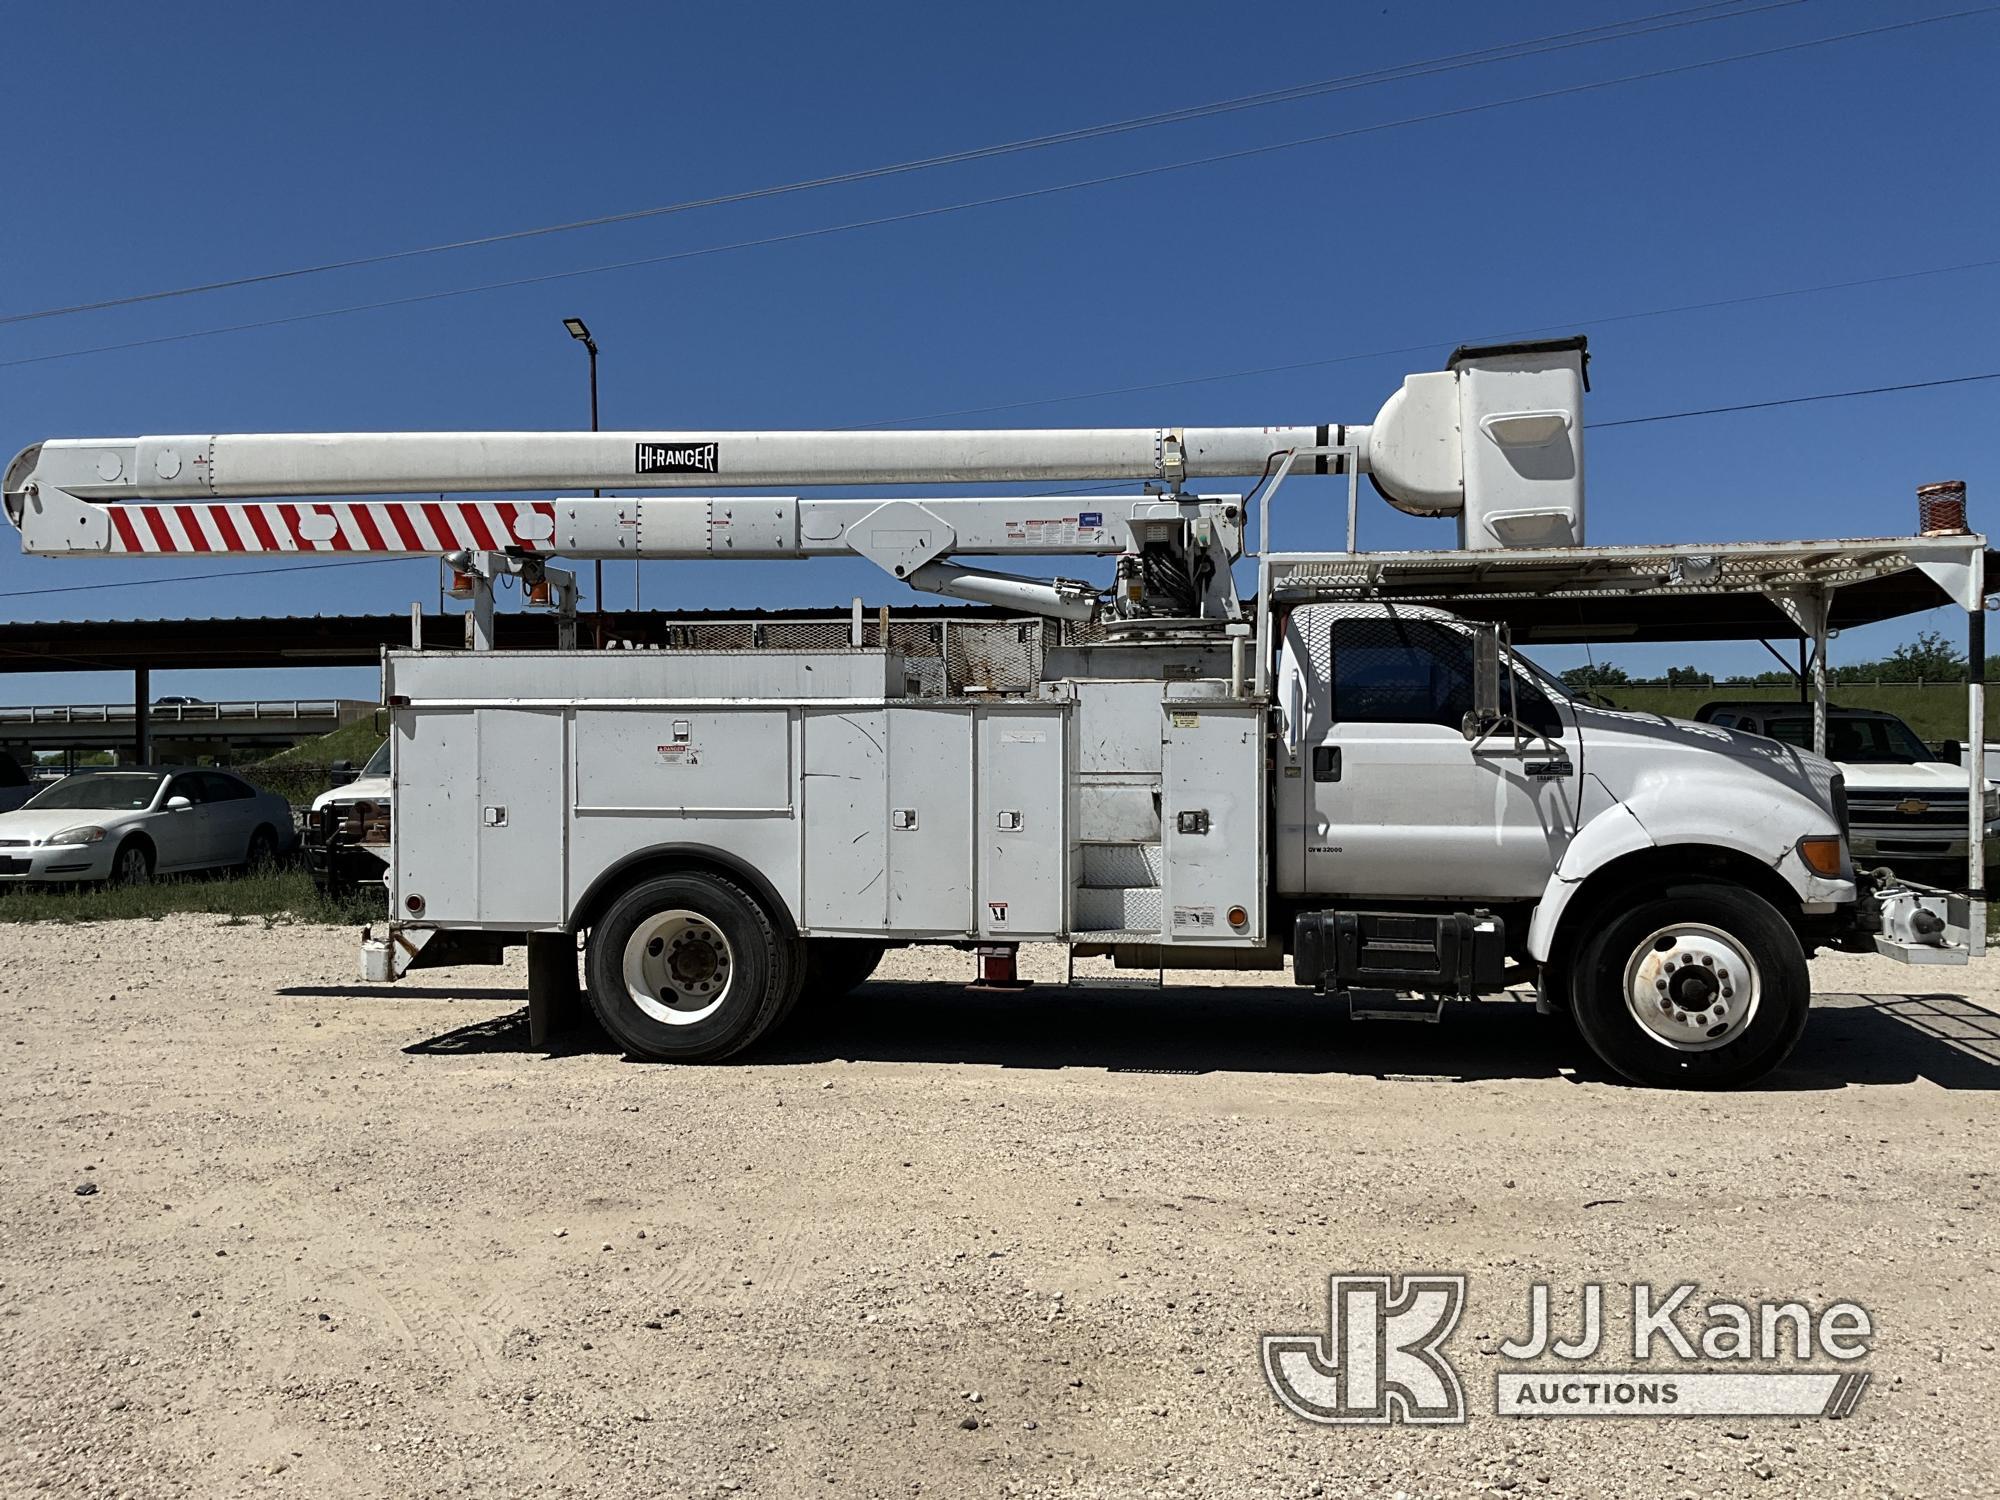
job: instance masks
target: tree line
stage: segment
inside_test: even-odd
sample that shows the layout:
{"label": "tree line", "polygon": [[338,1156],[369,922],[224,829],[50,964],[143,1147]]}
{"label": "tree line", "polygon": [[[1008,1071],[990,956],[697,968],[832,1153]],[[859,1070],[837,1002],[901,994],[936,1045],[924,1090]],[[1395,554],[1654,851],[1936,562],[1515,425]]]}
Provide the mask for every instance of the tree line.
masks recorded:
{"label": "tree line", "polygon": [[[1966,679],[1967,659],[1963,651],[1951,645],[1939,631],[1923,631],[1915,641],[1898,646],[1885,658],[1829,666],[1828,677],[1832,683],[1963,683]],[[1795,686],[1796,678],[1792,672],[1780,669],[1718,677],[1693,666],[1671,667],[1660,677],[1645,680],[1676,686],[1715,684],[1738,686]],[[1575,691],[1630,684],[1636,680],[1622,668],[1609,661],[1568,669],[1560,674],[1561,680]],[[1985,680],[2000,680],[2000,656],[1988,656],[1985,663]]]}

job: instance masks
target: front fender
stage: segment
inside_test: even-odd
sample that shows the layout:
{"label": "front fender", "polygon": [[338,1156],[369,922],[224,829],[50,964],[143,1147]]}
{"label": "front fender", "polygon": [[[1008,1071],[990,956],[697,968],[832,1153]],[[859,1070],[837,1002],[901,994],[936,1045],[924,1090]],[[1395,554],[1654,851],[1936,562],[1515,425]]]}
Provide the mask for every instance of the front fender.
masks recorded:
{"label": "front fender", "polygon": [[1826,830],[1831,818],[1803,798],[1773,797],[1768,785],[1745,787],[1703,785],[1695,797],[1687,785],[1653,788],[1605,810],[1580,830],[1547,883],[1530,924],[1526,948],[1536,962],[1548,960],[1564,911],[1591,876],[1619,858],[1645,849],[1681,846],[1729,850],[1773,870],[1805,905],[1852,899],[1854,889],[1850,882],[1825,880],[1811,874],[1796,851],[1798,838]]}
{"label": "front fender", "polygon": [[1655,846],[1655,841],[1629,804],[1615,803],[1586,824],[1571,841],[1546,884],[1530,923],[1527,945],[1529,954],[1536,962],[1547,962],[1563,912],[1589,875],[1620,857]]}

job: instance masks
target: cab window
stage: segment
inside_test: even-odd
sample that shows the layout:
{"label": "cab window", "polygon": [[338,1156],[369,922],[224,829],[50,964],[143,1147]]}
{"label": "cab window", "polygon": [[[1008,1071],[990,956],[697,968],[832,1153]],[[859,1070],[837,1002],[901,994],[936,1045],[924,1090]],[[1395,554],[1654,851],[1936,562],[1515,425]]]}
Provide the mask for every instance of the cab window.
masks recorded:
{"label": "cab window", "polygon": [[[1336,618],[1331,625],[1331,717],[1335,723],[1435,724],[1457,732],[1473,705],[1473,656],[1470,636],[1432,620]],[[1563,722],[1539,687],[1517,672],[1513,682],[1520,719],[1533,731],[1560,736]],[[1502,679],[1503,705],[1508,684]]]}
{"label": "cab window", "polygon": [[177,797],[186,797],[191,804],[199,805],[211,800],[202,784],[203,778],[197,773],[182,773],[173,778],[167,790],[167,800]]}

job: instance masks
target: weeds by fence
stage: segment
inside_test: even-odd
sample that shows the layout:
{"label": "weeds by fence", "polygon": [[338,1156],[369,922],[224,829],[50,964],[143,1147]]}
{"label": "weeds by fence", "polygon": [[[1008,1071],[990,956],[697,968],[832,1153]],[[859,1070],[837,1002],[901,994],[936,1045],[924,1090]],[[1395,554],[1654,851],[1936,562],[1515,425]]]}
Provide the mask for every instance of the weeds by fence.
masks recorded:
{"label": "weeds by fence", "polygon": [[335,771],[331,763],[320,761],[271,761],[233,768],[237,773],[258,787],[281,796],[298,808],[307,808],[318,795],[351,779],[358,763],[348,764],[345,775]]}

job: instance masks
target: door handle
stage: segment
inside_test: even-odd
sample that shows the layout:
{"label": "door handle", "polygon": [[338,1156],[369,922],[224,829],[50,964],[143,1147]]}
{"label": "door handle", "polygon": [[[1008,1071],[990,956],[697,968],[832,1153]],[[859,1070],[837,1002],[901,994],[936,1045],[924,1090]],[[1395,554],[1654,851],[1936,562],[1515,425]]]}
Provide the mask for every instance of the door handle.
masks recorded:
{"label": "door handle", "polygon": [[1340,781],[1342,772],[1342,755],[1340,747],[1323,745],[1314,748],[1312,756],[1312,779],[1316,782],[1327,783]]}

